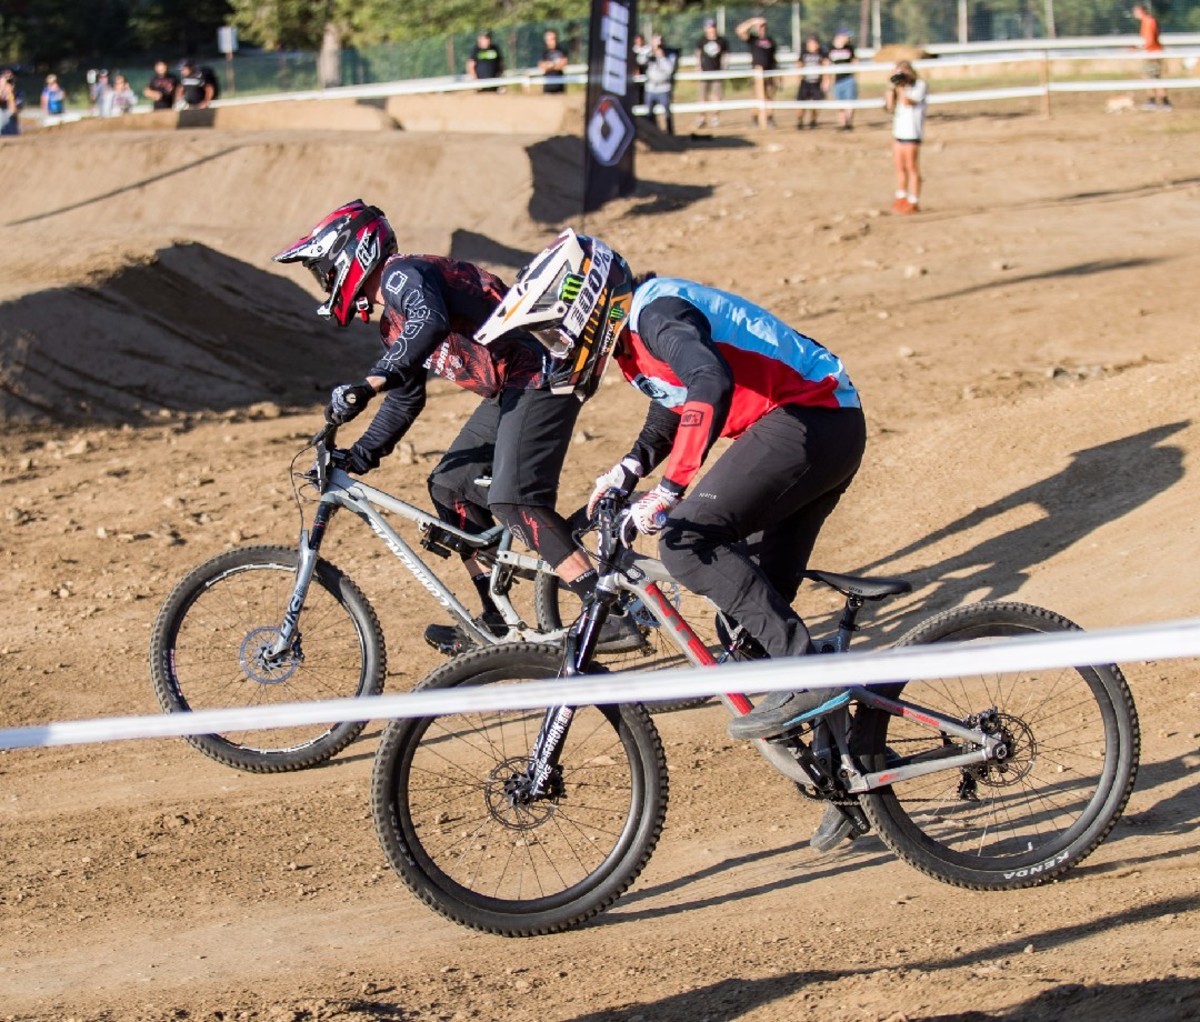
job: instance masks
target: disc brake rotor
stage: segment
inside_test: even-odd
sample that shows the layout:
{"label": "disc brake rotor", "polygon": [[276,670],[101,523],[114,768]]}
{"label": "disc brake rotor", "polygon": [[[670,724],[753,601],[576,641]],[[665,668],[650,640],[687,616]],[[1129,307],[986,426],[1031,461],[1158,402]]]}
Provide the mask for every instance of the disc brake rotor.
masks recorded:
{"label": "disc brake rotor", "polygon": [[239,664],[248,679],[259,684],[270,685],[280,684],[290,679],[298,669],[303,659],[298,640],[287,650],[277,657],[271,657],[270,653],[280,633],[276,627],[262,627],[250,631],[243,640],[239,652]]}

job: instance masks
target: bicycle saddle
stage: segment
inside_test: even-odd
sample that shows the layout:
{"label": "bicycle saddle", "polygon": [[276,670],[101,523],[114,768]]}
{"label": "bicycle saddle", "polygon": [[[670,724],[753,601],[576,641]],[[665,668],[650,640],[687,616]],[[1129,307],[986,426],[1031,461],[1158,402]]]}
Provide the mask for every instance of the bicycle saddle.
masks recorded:
{"label": "bicycle saddle", "polygon": [[805,577],[811,580],[822,582],[847,597],[853,596],[870,600],[877,600],[892,595],[907,593],[912,591],[912,583],[905,579],[893,577],[861,577],[810,569],[805,572]]}

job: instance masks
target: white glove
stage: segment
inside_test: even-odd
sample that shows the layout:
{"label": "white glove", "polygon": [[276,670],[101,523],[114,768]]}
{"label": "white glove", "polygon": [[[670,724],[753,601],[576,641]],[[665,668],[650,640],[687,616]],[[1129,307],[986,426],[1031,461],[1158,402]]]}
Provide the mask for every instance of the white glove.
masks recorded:
{"label": "white glove", "polygon": [[595,480],[595,484],[587,505],[587,513],[589,520],[594,517],[597,505],[602,497],[611,489],[618,489],[624,497],[629,495],[642,475],[642,467],[638,461],[631,457],[627,457]]}
{"label": "white glove", "polygon": [[649,536],[658,533],[665,525],[670,511],[680,502],[681,496],[663,488],[660,484],[634,502],[630,509],[630,520],[639,533]]}

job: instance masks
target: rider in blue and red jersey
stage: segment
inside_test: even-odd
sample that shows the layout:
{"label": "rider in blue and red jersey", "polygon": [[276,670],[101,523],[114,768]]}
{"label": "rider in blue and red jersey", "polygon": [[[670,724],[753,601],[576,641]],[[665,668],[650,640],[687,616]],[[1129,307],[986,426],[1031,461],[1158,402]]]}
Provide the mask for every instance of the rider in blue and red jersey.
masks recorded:
{"label": "rider in blue and red jersey", "polygon": [[[706,596],[744,629],[770,657],[805,655],[814,651],[806,625],[791,607],[820,529],[857,472],[865,446],[865,423],[858,394],[839,359],[823,346],[745,298],[683,279],[651,278],[638,285],[616,341],[615,359],[627,380],[652,399],[647,419],[629,454],[596,481],[591,506],[612,486],[630,494],[639,479],[666,461],[659,484],[632,504],[631,519],[642,534],[661,534],[660,555],[673,577],[693,592]],[[601,241],[567,232],[532,265],[539,267],[538,280],[519,278],[513,288],[525,291],[525,309],[510,310],[504,324],[529,329],[542,338],[558,329],[569,344],[570,318],[561,312],[562,289],[587,292],[587,285],[564,251],[612,251]],[[771,695],[752,712],[731,722],[730,733],[739,739],[772,738],[848,700],[846,692],[804,691]],[[735,442],[701,477],[700,472],[715,441],[724,436]],[[497,335],[498,310],[476,336]]]}

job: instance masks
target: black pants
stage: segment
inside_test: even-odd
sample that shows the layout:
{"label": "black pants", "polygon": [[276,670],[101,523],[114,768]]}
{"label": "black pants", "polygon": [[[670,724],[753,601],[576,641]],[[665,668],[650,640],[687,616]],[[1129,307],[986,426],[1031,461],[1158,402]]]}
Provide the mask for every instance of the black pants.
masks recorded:
{"label": "black pants", "polygon": [[[552,565],[558,565],[574,548],[569,527],[555,511],[559,479],[582,402],[572,394],[556,395],[544,390],[509,390],[477,407],[428,479],[430,495],[443,520],[469,531],[483,531],[494,523],[493,513]],[[492,481],[487,489],[478,485],[477,478],[490,475]]]}
{"label": "black pants", "polygon": [[773,410],[736,440],[671,514],[660,543],[660,556],[673,577],[692,591],[705,596],[749,631],[772,657],[806,654],[811,648],[808,630],[791,606],[821,528],[859,468],[865,445],[865,420],[860,409],[831,409],[788,406]]}

